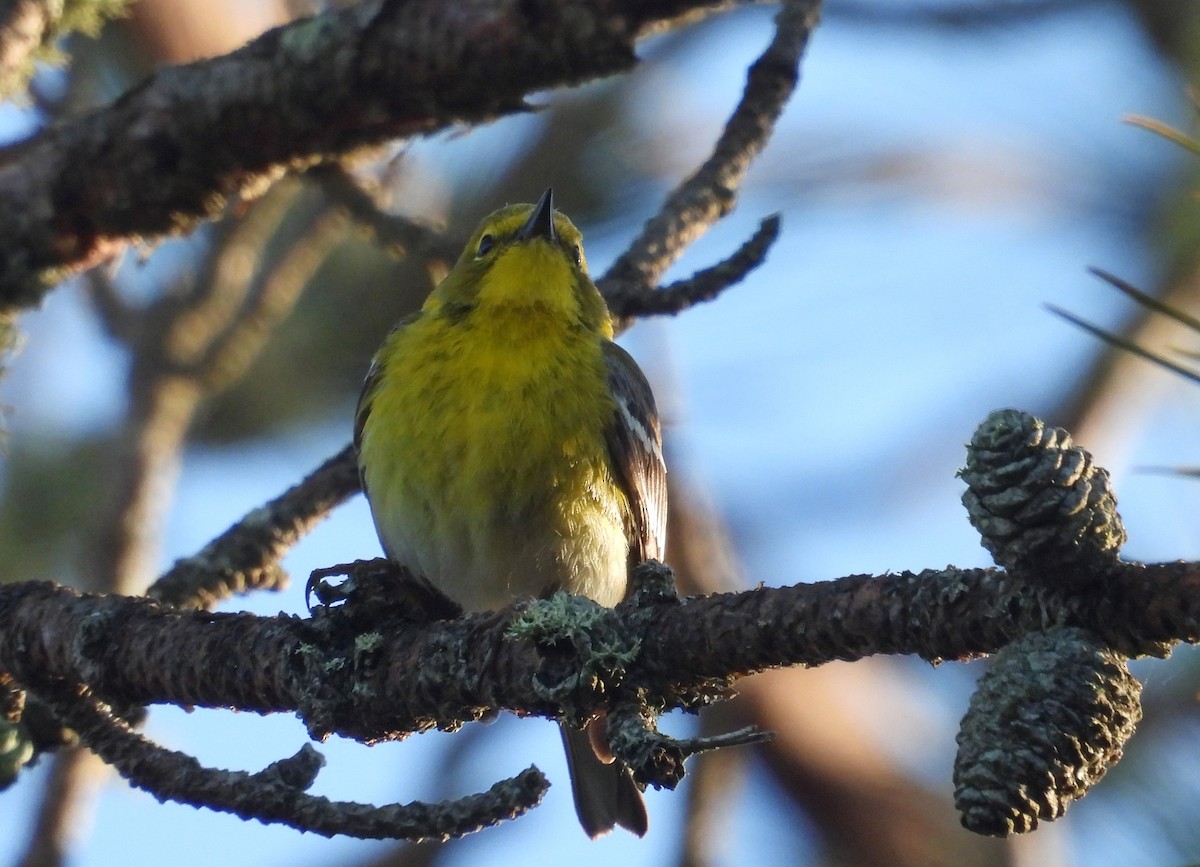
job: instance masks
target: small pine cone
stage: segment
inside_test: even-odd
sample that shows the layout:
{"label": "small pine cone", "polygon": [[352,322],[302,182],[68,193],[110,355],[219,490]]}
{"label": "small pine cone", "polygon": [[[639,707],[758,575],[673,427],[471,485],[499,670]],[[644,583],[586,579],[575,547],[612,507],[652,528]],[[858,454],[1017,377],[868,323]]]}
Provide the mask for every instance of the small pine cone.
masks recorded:
{"label": "small pine cone", "polygon": [[977,686],[957,737],[959,748],[954,767],[955,801],[964,827],[976,833],[999,836],[1032,831],[1041,820],[1055,820],[1122,757],[1122,749],[1141,717],[1140,684],[1129,672],[1124,657],[1099,644],[1094,635],[1084,629],[1059,627],[1044,632],[1029,634],[1001,649]]}
{"label": "small pine cone", "polygon": [[968,448],[967,466],[958,473],[969,486],[962,499],[970,519],[996,563],[1033,581],[1061,581],[1081,585],[1102,577],[1126,539],[1107,471],[1094,465],[1090,453],[1073,444],[1067,431],[1047,426],[1040,420],[1019,410],[1002,410],[991,413],[977,430]]}

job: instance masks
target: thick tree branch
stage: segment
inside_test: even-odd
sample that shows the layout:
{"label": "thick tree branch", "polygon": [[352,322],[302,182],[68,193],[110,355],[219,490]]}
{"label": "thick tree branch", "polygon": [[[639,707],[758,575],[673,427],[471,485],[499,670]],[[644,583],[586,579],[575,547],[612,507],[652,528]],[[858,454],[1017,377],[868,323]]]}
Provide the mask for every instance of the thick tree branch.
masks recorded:
{"label": "thick tree branch", "polygon": [[[1064,595],[1055,588],[1036,587],[1000,569],[951,569],[879,576],[853,576],[820,583],[753,590],[617,610],[599,609],[593,613],[637,653],[618,675],[600,675],[556,693],[552,687],[580,666],[579,650],[511,635],[513,624],[532,604],[524,601],[501,611],[430,623],[375,618],[367,632],[343,632],[352,620],[326,630],[320,620],[168,610],[140,598],[84,595],[47,583],[0,586],[0,666],[31,691],[65,680],[83,680],[107,700],[233,708],[262,713],[300,710],[316,734],[336,733],[370,742],[437,727],[453,728],[495,707],[531,714],[587,716],[605,707],[615,689],[645,690],[651,704],[716,681],[784,665],[814,665],[878,654],[914,654],[931,661],[966,660],[998,650],[1019,635],[1053,625],[1085,626],[1111,648],[1155,648],[1156,643],[1200,642],[1200,563],[1121,564],[1105,577],[1104,593]],[[319,648],[313,642],[324,637],[349,644]]]}
{"label": "thick tree branch", "polygon": [[457,123],[478,123],[524,109],[528,93],[626,71],[634,65],[634,44],[640,35],[687,12],[716,8],[716,0],[543,0],[535,3],[497,0],[371,0],[272,30],[228,56],[161,70],[109,107],[54,127],[0,155],[0,289],[0,311],[36,303],[51,281],[100,261],[135,240],[182,232],[218,213],[229,198],[250,192],[281,173],[395,138],[435,132]]}

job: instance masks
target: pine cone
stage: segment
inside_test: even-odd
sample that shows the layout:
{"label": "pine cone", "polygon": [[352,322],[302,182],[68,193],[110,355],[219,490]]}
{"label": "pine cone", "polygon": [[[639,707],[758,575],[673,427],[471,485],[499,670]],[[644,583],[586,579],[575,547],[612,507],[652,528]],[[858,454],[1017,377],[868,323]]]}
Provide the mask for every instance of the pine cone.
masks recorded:
{"label": "pine cone", "polygon": [[955,801],[965,827],[976,833],[1001,836],[1032,831],[1040,820],[1055,820],[1122,757],[1122,749],[1141,717],[1140,684],[1129,672],[1124,657],[1098,643],[1094,635],[1084,629],[1061,627],[1027,635],[1000,650],[978,685],[958,734],[959,749],[954,768]]}
{"label": "pine cone", "polygon": [[1089,452],[1072,444],[1069,434],[1019,410],[1003,410],[991,413],[979,427],[968,447],[967,466],[958,473],[969,486],[962,499],[970,518],[996,563],[1033,581],[1060,581],[1080,585],[1101,579],[1126,539],[1107,471],[1095,465]]}

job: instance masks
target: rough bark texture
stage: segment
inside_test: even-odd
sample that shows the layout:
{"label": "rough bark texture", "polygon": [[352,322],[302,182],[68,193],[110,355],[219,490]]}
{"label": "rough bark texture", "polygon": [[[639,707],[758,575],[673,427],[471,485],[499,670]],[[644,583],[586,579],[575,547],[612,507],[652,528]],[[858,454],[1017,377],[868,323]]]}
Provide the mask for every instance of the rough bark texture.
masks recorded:
{"label": "rough bark texture", "polygon": [[548,699],[553,687],[588,663],[573,645],[510,637],[511,623],[530,603],[450,621],[414,623],[387,612],[325,614],[315,619],[172,611],[145,599],[81,595],[51,584],[31,583],[0,587],[0,667],[31,689],[61,680],[86,682],[108,701],[228,707],[262,713],[299,710],[317,735],[337,733],[369,742],[436,727],[453,728],[496,707],[527,713],[583,715],[602,708],[618,691],[643,690],[650,705],[726,679],[777,666],[857,659],[876,653],[915,654],[930,660],[961,660],[996,651],[1019,635],[1050,623],[1087,626],[1106,647],[1162,649],[1158,642],[1200,641],[1200,565],[1169,563],[1152,565],[1125,564],[1115,571],[1104,593],[1066,599],[993,569],[931,571],[881,576],[853,576],[823,583],[753,590],[599,613],[606,626],[626,635],[630,657],[615,675],[582,681]]}
{"label": "rough bark texture", "polygon": [[182,232],[218,213],[230,197],[251,195],[282,173],[394,139],[437,131],[459,123],[481,123],[524,108],[526,94],[629,70],[635,63],[634,44],[641,34],[686,12],[716,8],[717,2],[585,0],[458,0],[376,0],[329,12],[269,31],[240,50],[218,58],[161,70],[107,108],[51,128],[0,155],[0,311],[33,304],[55,279],[103,260],[132,241]]}

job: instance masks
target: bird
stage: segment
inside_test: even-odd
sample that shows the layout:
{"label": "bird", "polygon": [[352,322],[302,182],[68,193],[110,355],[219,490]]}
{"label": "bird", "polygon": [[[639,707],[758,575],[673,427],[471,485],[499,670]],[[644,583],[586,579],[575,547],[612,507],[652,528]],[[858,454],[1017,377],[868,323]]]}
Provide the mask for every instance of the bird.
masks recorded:
{"label": "bird", "polygon": [[[483,218],[452,268],[418,310],[395,325],[373,358],[356,410],[354,436],[362,485],[385,556],[471,611],[495,610],[517,599],[563,590],[611,607],[625,598],[631,566],[664,556],[667,508],[666,475],[659,418],[650,385],[631,355],[615,343],[612,315],[588,272],[579,229],[554,207],[552,188],[534,204],[510,204]],[[575,807],[582,829],[594,839],[619,826],[641,837],[649,828],[645,804],[629,770],[606,751],[603,716],[582,729],[561,725]]]}

